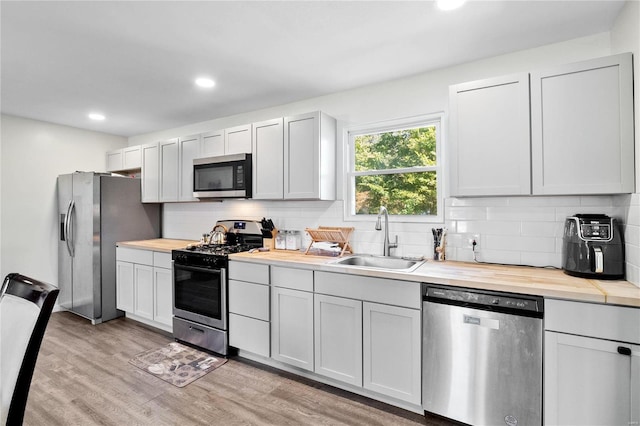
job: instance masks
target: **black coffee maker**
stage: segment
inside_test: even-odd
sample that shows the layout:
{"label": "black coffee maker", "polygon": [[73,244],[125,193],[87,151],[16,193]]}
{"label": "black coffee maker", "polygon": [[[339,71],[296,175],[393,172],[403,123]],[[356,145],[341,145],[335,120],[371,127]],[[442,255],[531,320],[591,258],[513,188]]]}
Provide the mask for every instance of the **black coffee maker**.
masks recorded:
{"label": "black coffee maker", "polygon": [[624,249],[623,234],[620,226],[615,219],[603,214],[578,214],[566,218],[565,222],[562,255],[562,268],[567,274],[587,278],[610,279],[620,279],[624,277],[625,264],[624,259]]}

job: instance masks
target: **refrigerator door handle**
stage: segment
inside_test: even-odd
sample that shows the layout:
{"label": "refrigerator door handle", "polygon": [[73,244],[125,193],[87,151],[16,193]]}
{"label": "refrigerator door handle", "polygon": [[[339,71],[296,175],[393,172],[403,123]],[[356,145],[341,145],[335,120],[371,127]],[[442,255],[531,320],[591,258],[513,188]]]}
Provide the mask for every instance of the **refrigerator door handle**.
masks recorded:
{"label": "refrigerator door handle", "polygon": [[72,238],[73,237],[72,232],[72,213],[75,207],[75,201],[71,200],[68,207],[67,214],[65,221],[65,240],[68,252],[71,257],[74,257],[74,250]]}

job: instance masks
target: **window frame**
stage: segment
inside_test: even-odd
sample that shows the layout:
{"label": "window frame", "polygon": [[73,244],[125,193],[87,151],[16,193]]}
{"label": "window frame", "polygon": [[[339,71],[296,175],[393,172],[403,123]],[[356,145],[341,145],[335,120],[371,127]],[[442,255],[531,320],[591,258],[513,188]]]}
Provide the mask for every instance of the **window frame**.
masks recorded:
{"label": "window frame", "polygon": [[[406,173],[417,172],[436,172],[437,215],[389,215],[389,221],[403,223],[443,223],[444,213],[444,180],[443,163],[444,159],[443,150],[443,143],[445,124],[445,112],[436,113],[372,123],[346,126],[343,131],[343,138],[345,145],[344,177],[343,204],[344,208],[343,215],[344,221],[362,222],[376,220],[377,214],[355,214],[355,192],[356,186],[355,181],[357,176]],[[436,126],[436,164],[432,166],[427,166],[369,171],[355,171],[355,145],[354,138],[363,134],[379,133],[429,126]]]}

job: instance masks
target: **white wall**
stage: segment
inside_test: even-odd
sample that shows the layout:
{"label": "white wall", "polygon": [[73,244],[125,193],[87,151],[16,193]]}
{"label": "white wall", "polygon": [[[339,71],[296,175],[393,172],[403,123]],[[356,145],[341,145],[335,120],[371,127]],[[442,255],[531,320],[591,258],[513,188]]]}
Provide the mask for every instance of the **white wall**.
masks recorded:
{"label": "white wall", "polygon": [[636,193],[630,197],[621,199],[620,204],[626,207],[626,218],[625,241],[627,267],[626,271],[628,280],[640,286],[640,98],[638,87],[640,87],[640,1],[628,1],[619,16],[611,32],[612,53],[634,52],[634,83],[635,134],[636,178]]}
{"label": "white wall", "polygon": [[126,138],[7,115],[1,115],[1,130],[0,213],[0,251],[2,255],[1,272],[2,277],[11,272],[19,272],[37,279],[57,285],[57,241],[58,237],[57,214],[56,179],[58,175],[78,171],[104,171],[106,166],[105,151],[127,146]]}
{"label": "white wall", "polygon": [[[448,86],[455,83],[536,69],[614,54],[610,32],[591,36],[469,63],[393,81],[280,106],[130,138],[129,144],[134,145],[278,117],[316,110],[321,110],[337,118],[339,143],[338,170],[342,169],[343,150],[342,129],[346,126],[448,110]],[[464,247],[469,236],[479,235],[479,260],[538,266],[560,266],[562,227],[565,216],[579,212],[599,212],[626,219],[631,201],[629,197],[600,196],[596,197],[514,197],[463,199],[448,198],[445,203],[445,224],[449,231],[448,258],[455,260],[471,260],[471,251]],[[381,252],[382,235],[374,230],[374,218],[369,222],[344,222],[342,213],[343,202],[283,202],[227,201],[222,203],[165,204],[163,231],[164,237],[198,239],[201,233],[209,230],[217,219],[271,216],[279,228],[299,230],[320,225],[352,226],[356,228],[353,239],[356,252]],[[432,254],[431,227],[444,224],[417,224],[393,222],[390,227],[391,235],[399,234],[400,246],[395,255]],[[617,31],[617,46],[638,55],[640,50],[633,40],[633,31]],[[337,182],[342,182],[340,171]],[[344,189],[339,184],[338,193]]]}

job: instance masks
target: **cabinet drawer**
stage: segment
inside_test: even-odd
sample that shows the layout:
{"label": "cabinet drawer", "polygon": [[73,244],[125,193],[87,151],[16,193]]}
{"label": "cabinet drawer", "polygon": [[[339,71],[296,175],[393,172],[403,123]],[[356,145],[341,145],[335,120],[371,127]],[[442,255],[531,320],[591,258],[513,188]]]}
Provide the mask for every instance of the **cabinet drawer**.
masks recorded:
{"label": "cabinet drawer", "polygon": [[228,274],[230,279],[263,284],[269,284],[269,265],[248,263],[246,262],[230,261]]}
{"label": "cabinet drawer", "polygon": [[229,342],[230,346],[267,357],[270,357],[270,332],[269,323],[267,322],[230,313],[229,316]]}
{"label": "cabinet drawer", "polygon": [[313,291],[313,271],[311,270],[298,269],[279,267],[274,266],[271,271],[272,277],[272,285],[280,287],[311,292]]}
{"label": "cabinet drawer", "polygon": [[169,269],[171,269],[171,253],[159,252],[153,252],[153,266],[158,267]]}
{"label": "cabinet drawer", "polygon": [[146,265],[153,266],[153,252],[148,250],[143,250],[124,247],[116,247],[116,260]]}
{"label": "cabinet drawer", "polygon": [[549,299],[545,299],[545,330],[555,331],[559,332],[640,344],[640,308],[624,307],[599,304]]}
{"label": "cabinet drawer", "polygon": [[316,271],[315,276],[315,292],[318,293],[366,301],[378,302],[384,304],[401,306],[416,309],[421,309],[421,292],[420,283],[414,282],[369,277],[353,275]]}
{"label": "cabinet drawer", "polygon": [[265,285],[249,283],[235,280],[229,280],[229,312],[266,321],[269,321],[269,286]]}

